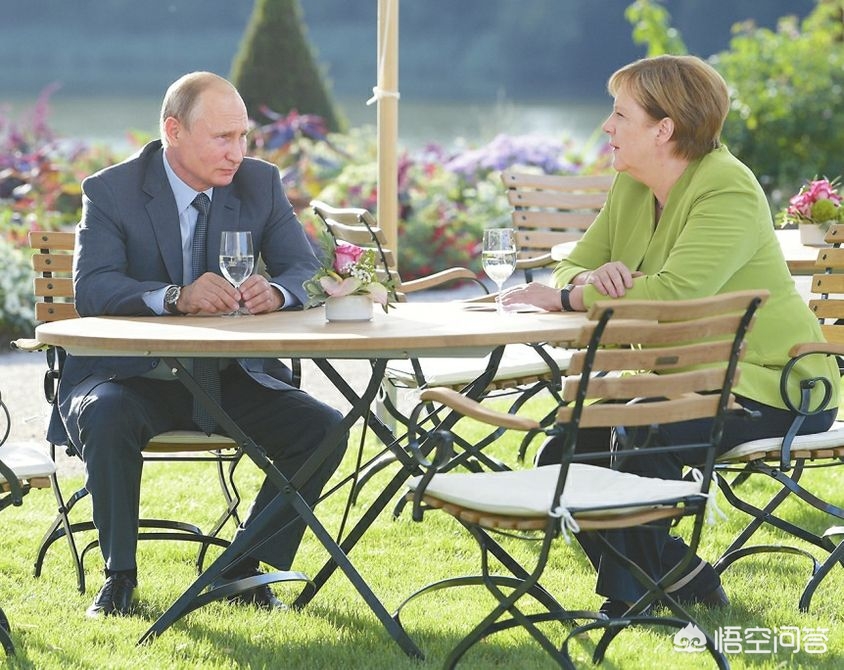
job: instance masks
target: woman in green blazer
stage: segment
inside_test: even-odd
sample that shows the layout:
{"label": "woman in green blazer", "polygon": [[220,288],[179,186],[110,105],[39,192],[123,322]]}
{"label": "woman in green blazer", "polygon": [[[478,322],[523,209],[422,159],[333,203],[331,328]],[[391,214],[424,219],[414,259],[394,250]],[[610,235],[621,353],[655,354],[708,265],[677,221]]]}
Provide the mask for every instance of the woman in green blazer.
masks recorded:
{"label": "woman in green blazer", "polygon": [[[601,128],[608,134],[617,175],[602,210],[568,257],[554,271],[555,286],[532,283],[506,290],[499,299],[505,304],[530,303],[548,310],[584,310],[600,299],[678,300],[708,296],[744,289],[766,289],[771,293],[748,337],[741,378],[734,391],[740,403],[762,415],[758,421],[735,420],[728,424],[720,448],[722,452],[748,440],[783,435],[793,418],[780,397],[779,381],[791,347],[796,343],[823,340],[819,325],[796,289],[775,236],[768,202],[754,175],[720,143],[721,129],[729,107],[729,92],[723,79],[710,65],[692,56],[663,56],[636,61],[613,74],[607,87],[614,98],[613,111]],[[679,561],[687,549],[681,539],[658,532],[639,530],[613,532],[613,543],[656,578]],[[602,610],[609,615],[619,615],[644,592],[630,573],[602,557],[596,541],[582,532],[577,536],[598,571],[597,592],[607,598]],[[712,565],[697,558],[681,581],[668,590],[683,601],[723,606],[729,602]],[[686,462],[680,453],[635,459],[626,469],[645,476],[679,479]],[[708,422],[695,421],[663,427],[664,444],[692,442],[709,434]],[[820,356],[804,358],[793,378],[822,377],[838,382],[839,374],[835,360]],[[800,433],[822,432],[832,424],[836,408],[806,419]],[[553,441],[544,445],[537,459],[539,464],[559,462],[559,451]],[[607,451],[611,437],[599,433],[577,449]],[[837,408],[837,397],[829,406]]]}

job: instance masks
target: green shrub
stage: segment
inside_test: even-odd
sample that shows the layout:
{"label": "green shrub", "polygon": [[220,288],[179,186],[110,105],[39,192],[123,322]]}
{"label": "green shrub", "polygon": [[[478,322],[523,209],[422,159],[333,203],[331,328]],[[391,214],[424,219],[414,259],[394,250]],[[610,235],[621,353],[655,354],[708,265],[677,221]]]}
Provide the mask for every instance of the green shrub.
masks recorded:
{"label": "green shrub", "polygon": [[0,276],[0,345],[6,350],[9,340],[22,336],[31,336],[34,328],[34,307],[32,297],[33,272],[30,266],[28,255],[0,236],[0,267],[4,268]]}
{"label": "green shrub", "polygon": [[844,86],[844,44],[842,40],[841,1],[819,3],[811,15],[800,24],[795,17],[783,17],[775,32],[745,24],[738,27],[729,51],[714,56],[712,61],[732,87],[733,104],[724,129],[725,140],[733,151],[751,167],[771,194],[776,208],[785,195],[795,192],[803,181],[815,174],[836,175],[844,172],[844,134],[836,131],[844,124],[844,109],[840,104]]}

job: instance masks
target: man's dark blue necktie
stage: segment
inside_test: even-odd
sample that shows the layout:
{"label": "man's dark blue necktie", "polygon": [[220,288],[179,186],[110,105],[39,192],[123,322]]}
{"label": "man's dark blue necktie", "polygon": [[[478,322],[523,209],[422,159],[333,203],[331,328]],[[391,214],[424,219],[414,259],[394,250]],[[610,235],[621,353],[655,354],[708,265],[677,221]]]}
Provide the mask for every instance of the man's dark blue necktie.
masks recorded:
{"label": "man's dark blue necktie", "polygon": [[[208,214],[210,210],[211,202],[208,196],[204,193],[199,193],[191,204],[198,210],[198,214],[192,242],[192,253],[191,262],[194,281],[206,271]],[[219,367],[219,361],[215,358],[194,358],[193,363],[193,375],[199,386],[210,395],[219,404],[221,397]],[[213,433],[217,423],[206,408],[194,397],[192,418],[196,425],[207,434]]]}

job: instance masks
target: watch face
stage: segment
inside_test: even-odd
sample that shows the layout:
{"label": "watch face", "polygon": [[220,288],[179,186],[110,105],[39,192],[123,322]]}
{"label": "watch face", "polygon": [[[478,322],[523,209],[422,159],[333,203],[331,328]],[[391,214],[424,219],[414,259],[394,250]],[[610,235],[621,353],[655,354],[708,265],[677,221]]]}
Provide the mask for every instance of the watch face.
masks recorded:
{"label": "watch face", "polygon": [[181,287],[177,286],[169,286],[165,292],[164,297],[164,303],[165,309],[169,312],[174,313],[178,312],[176,305],[180,297]]}
{"label": "watch face", "polygon": [[176,286],[170,286],[166,291],[164,296],[165,302],[169,303],[173,303],[177,302],[180,295],[180,288]]}

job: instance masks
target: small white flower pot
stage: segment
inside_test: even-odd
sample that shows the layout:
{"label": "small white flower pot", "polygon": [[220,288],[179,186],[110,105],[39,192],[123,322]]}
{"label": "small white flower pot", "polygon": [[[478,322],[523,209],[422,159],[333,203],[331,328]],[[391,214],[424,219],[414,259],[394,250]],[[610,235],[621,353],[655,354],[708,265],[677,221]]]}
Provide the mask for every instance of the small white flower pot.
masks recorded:
{"label": "small white flower pot", "polygon": [[806,224],[800,223],[799,227],[801,243],[806,246],[821,247],[832,246],[823,240],[827,231],[825,226],[810,223]]}
{"label": "small white flower pot", "polygon": [[339,297],[330,297],[325,300],[325,313],[327,321],[368,321],[372,319],[373,315],[373,303],[370,297],[366,295],[351,295]]}

